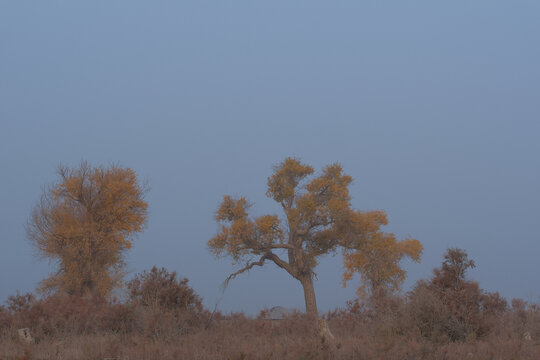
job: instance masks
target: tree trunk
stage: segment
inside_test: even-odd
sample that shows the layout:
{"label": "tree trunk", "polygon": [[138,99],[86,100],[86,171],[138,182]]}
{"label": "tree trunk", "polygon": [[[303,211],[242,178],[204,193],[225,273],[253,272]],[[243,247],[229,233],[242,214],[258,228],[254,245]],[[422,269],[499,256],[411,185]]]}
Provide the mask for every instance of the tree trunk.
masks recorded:
{"label": "tree trunk", "polygon": [[299,278],[303,287],[305,300],[306,314],[314,320],[315,327],[318,331],[320,337],[323,344],[327,345],[333,342],[334,338],[326,322],[323,318],[319,318],[316,301],[312,277],[310,275]]}
{"label": "tree trunk", "polygon": [[305,304],[306,314],[318,319],[318,313],[315,294],[314,290],[313,281],[311,275],[306,275],[299,279],[303,287],[305,300]]}

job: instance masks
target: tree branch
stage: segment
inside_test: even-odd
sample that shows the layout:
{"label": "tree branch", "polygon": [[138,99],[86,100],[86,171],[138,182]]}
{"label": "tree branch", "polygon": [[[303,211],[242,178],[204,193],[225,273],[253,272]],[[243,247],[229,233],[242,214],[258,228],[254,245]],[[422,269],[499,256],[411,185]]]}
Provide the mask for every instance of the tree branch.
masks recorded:
{"label": "tree branch", "polygon": [[296,248],[292,245],[288,244],[269,244],[268,247],[272,249],[288,249],[293,250]]}
{"label": "tree branch", "polygon": [[270,260],[274,262],[278,266],[285,270],[294,277],[298,275],[294,268],[288,263],[280,258],[275,254],[269,251],[260,257],[258,261],[251,262],[241,269],[229,275],[222,285],[224,289],[227,287],[229,282],[237,276],[251,269],[256,266],[263,266],[266,260]]}
{"label": "tree branch", "polygon": [[258,261],[249,263],[244,267],[228,276],[226,280],[224,282],[222,286],[225,288],[227,287],[229,282],[238,275],[247,271],[248,271],[255,266],[263,266],[265,261],[265,260],[269,259],[270,251],[262,256],[261,257]]}
{"label": "tree branch", "polygon": [[280,258],[276,255],[270,252],[264,255],[268,255],[268,259],[273,261],[276,265],[282,268],[288,272],[288,273],[294,277],[298,275],[297,271],[288,263]]}

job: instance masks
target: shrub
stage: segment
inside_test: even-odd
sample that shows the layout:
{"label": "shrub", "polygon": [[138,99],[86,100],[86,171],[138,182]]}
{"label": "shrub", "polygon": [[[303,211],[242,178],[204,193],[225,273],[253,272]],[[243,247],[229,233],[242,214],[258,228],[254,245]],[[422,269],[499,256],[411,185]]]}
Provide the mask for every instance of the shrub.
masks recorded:
{"label": "shrub", "polygon": [[136,320],[135,307],[130,304],[121,304],[109,303],[101,298],[85,298],[77,296],[57,294],[37,300],[30,293],[23,296],[19,295],[10,297],[7,302],[6,320],[2,320],[2,312],[0,312],[0,322],[8,323],[16,328],[30,328],[32,333],[38,340],[47,337],[63,336],[76,334],[81,335],[93,334],[102,332],[125,333],[135,330],[136,326]]}
{"label": "shrub", "polygon": [[4,306],[0,306],[0,336],[3,336],[7,330],[11,327],[12,323],[12,316]]}
{"label": "shrub", "polygon": [[469,259],[465,251],[458,249],[447,249],[441,268],[434,269],[432,278],[428,281],[419,281],[409,296],[409,308],[411,321],[417,328],[421,335],[434,341],[461,341],[471,338],[483,337],[492,329],[496,322],[507,309],[507,302],[496,293],[489,293],[480,289],[478,283],[466,279],[466,271],[475,266],[474,261]]}
{"label": "shrub", "polygon": [[7,305],[7,309],[12,313],[18,313],[29,309],[35,301],[35,296],[31,293],[20,294],[18,290],[16,295],[9,296],[7,302],[6,300]]}
{"label": "shrub", "polygon": [[131,303],[142,308],[141,321],[141,327],[144,333],[151,336],[162,336],[166,333],[177,334],[182,334],[199,327],[208,319],[209,313],[204,309],[201,299],[189,285],[187,278],[178,279],[176,272],[169,273],[165,268],[158,269],[155,265],[150,271],[143,271],[126,284],[129,291],[129,299]]}
{"label": "shrub", "polygon": [[134,303],[148,307],[155,307],[164,308],[172,310],[184,310],[196,312],[203,312],[202,300],[188,284],[188,278],[178,279],[175,271],[170,273],[164,268],[159,269],[155,266],[149,271],[145,271],[136,275],[134,279],[128,282],[127,286],[129,291],[130,300]]}

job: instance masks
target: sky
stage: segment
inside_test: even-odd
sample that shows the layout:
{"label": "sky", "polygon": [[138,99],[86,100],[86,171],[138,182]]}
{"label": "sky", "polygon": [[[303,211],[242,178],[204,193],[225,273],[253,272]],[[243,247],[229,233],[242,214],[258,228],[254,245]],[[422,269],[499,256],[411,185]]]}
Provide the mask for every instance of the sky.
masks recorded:
{"label": "sky", "polygon": [[[535,0],[421,1],[280,1],[117,1],[0,1],[0,302],[19,291],[32,291],[55,267],[39,258],[26,239],[24,226],[44,187],[55,182],[57,165],[77,166],[84,159],[95,165],[119,164],[131,168],[150,185],[148,226],[126,255],[128,278],[155,265],[179,272],[204,299],[205,305],[225,312],[242,311],[251,314],[276,305],[304,309],[301,285],[272,263],[235,278],[223,295],[220,286],[227,275],[237,269],[228,258],[215,259],[205,244],[219,229],[213,217],[223,195],[244,196],[253,203],[252,214],[279,213],[279,207],[266,196],[266,180],[275,165],[292,155],[318,170],[337,161],[354,180],[350,188],[354,209],[387,211],[390,224],[384,229],[400,238],[412,236],[422,241],[424,252],[421,264],[403,262],[408,274],[403,291],[409,291],[417,280],[429,277],[448,247],[463,247],[478,266],[468,274],[485,289],[535,302],[540,298],[540,237],[537,226],[540,216],[540,2]],[[341,254],[325,257],[318,266],[315,287],[320,312],[343,306],[355,296],[358,278],[343,289]]]}

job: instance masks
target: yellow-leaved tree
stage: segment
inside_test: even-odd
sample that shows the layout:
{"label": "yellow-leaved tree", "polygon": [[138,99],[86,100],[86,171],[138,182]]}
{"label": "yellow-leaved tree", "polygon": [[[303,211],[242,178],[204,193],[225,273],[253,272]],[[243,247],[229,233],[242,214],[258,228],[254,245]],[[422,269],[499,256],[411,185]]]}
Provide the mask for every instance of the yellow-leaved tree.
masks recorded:
{"label": "yellow-leaved tree", "polygon": [[57,264],[58,270],[41,284],[42,290],[58,291],[76,295],[88,295],[107,296],[121,278],[121,271],[124,264],[123,257],[125,251],[131,247],[134,235],[143,230],[147,217],[148,204],[144,199],[146,188],[140,184],[133,169],[114,166],[107,168],[101,167],[92,167],[86,162],[82,162],[78,168],[60,166],[57,171],[60,178],[58,182],[44,190],[41,198],[34,208],[26,227],[28,238],[40,255],[51,260]]}
{"label": "yellow-leaved tree", "polygon": [[320,175],[313,177],[314,169],[294,158],[288,158],[274,168],[274,172],[268,179],[267,195],[281,205],[283,216],[267,215],[254,218],[248,215],[249,203],[244,197],[236,199],[225,195],[216,215],[216,219],[221,225],[221,229],[208,243],[210,250],[218,256],[229,255],[236,263],[243,262],[245,266],[228,276],[227,281],[246,271],[270,261],[286,271],[301,283],[304,291],[306,314],[319,318],[313,282],[314,270],[320,257],[342,248],[345,256],[346,280],[356,271],[377,286],[387,285],[397,286],[406,274],[399,266],[399,260],[407,255],[418,261],[423,250],[420,242],[412,238],[399,243],[392,234],[382,232],[380,228],[388,223],[383,211],[359,211],[352,208],[348,187],[352,181],[351,177],[343,173],[342,167],[336,163],[325,167]]}
{"label": "yellow-leaved tree", "polygon": [[[418,240],[410,238],[399,241],[394,234],[380,231],[380,227],[389,224],[386,215],[383,211],[370,211],[357,218],[359,233],[361,241],[356,241],[353,247],[343,248],[345,272],[343,276],[344,286],[350,281],[355,273],[359,273],[361,278],[361,285],[358,289],[357,294],[363,296],[376,293],[380,295],[398,290],[406,278],[406,272],[399,264],[405,258],[409,258],[415,262],[419,262],[424,247]],[[362,233],[369,235],[364,237]]]}

